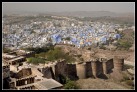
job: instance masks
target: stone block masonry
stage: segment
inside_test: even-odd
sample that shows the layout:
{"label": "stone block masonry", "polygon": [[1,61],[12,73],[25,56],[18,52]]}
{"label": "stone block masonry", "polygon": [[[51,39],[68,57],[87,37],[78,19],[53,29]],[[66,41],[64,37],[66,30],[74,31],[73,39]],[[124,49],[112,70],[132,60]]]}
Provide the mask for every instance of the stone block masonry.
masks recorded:
{"label": "stone block masonry", "polygon": [[67,73],[67,77],[73,80],[74,78],[74,80],[78,78],[77,73],[76,64],[67,64],[66,69],[67,67],[66,71]]}
{"label": "stone block masonry", "polygon": [[[108,59],[92,59],[88,61],[81,63],[75,64],[77,63],[71,64],[67,64],[65,60],[60,60],[60,61],[55,63],[55,64],[50,65],[51,69],[52,70],[45,72],[45,75],[49,76],[48,75],[50,74],[50,76],[52,79],[54,75],[54,78],[58,81],[59,81],[59,77],[60,75],[66,77],[67,77],[71,79],[75,79],[80,78],[78,79],[83,79],[91,77],[92,78],[102,78],[98,76],[106,76],[106,75],[111,73],[115,71],[122,71],[123,69],[124,63],[124,59],[120,59],[115,57],[114,58]],[[50,73],[48,73],[46,72],[50,72]],[[51,76],[52,73],[52,77]],[[48,77],[46,77],[48,78],[50,77]]]}
{"label": "stone block masonry", "polygon": [[77,64],[76,67],[77,71],[77,75],[79,79],[85,79],[86,77],[86,64],[84,63],[80,64]]}
{"label": "stone block masonry", "polygon": [[114,63],[113,59],[109,59],[108,61],[107,59],[106,66],[107,70],[106,68],[106,74],[112,73],[112,69],[114,68]]}
{"label": "stone block masonry", "polygon": [[86,77],[88,78],[92,76],[93,76],[92,67],[91,66],[91,62],[89,61],[87,62],[86,63]]}
{"label": "stone block masonry", "polygon": [[123,71],[124,65],[124,59],[123,58],[115,57],[114,60],[114,70],[121,71]]}

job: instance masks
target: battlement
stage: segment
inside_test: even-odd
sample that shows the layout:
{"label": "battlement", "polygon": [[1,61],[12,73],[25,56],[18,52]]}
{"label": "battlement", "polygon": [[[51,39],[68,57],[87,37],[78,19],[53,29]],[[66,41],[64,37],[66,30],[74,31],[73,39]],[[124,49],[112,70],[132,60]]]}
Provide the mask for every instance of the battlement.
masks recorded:
{"label": "battlement", "polygon": [[94,77],[95,78],[99,76],[101,74],[109,74],[112,69],[122,71],[124,64],[123,66],[124,62],[124,59],[120,59],[121,57],[120,58],[116,56],[115,58],[98,58],[94,57],[87,61],[80,62],[70,63],[65,62],[65,60],[64,59],[56,61],[57,62],[50,62],[46,64],[47,65],[42,68],[51,67],[53,71],[55,76],[57,77],[60,73],[61,74],[65,76],[71,76],[71,79],[74,74],[76,78],[77,75],[80,78]]}

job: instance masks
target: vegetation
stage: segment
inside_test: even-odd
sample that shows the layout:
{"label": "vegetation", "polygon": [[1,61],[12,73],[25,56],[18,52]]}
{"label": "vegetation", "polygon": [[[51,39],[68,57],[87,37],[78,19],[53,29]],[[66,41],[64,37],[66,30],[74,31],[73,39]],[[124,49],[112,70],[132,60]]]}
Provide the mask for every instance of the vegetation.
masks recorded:
{"label": "vegetation", "polygon": [[52,61],[61,59],[65,59],[66,61],[66,62],[70,63],[75,61],[75,57],[74,59],[71,55],[68,54],[70,53],[64,53],[61,48],[57,47],[58,48],[54,48],[54,46],[49,46],[51,47],[47,47],[37,48],[39,47],[35,48],[28,48],[24,49],[27,50],[34,51],[36,53],[34,58],[30,58],[29,61],[29,63],[35,63],[35,64],[39,63],[43,63],[46,61],[44,60],[42,59],[46,59],[48,61]]}
{"label": "vegetation", "polygon": [[24,48],[24,50],[33,51],[37,54],[44,52],[48,52],[50,50],[54,49],[54,46],[52,44],[51,46],[45,47],[40,48],[40,47],[33,48],[33,47],[28,48]]}
{"label": "vegetation", "polygon": [[59,77],[59,81],[61,84],[65,84],[66,82],[66,77],[60,74],[59,73],[58,79]]}
{"label": "vegetation", "polygon": [[129,49],[132,45],[132,43],[131,42],[120,39],[121,40],[118,40],[117,44],[117,48],[121,50],[121,49],[128,50],[129,50]]}
{"label": "vegetation", "polygon": [[47,59],[47,60],[52,61],[60,59],[64,59],[68,62],[70,63],[76,60],[71,56],[66,53],[63,52],[61,48],[57,47],[59,48],[55,48],[54,50],[51,50],[46,53]]}
{"label": "vegetation", "polygon": [[76,81],[71,81],[71,80],[67,78],[66,80],[66,84],[64,85],[64,89],[79,89],[79,86],[74,82]]}
{"label": "vegetation", "polygon": [[129,49],[132,45],[134,41],[134,31],[132,30],[123,30],[125,31],[118,33],[121,35],[121,39],[117,40],[117,49],[122,50],[129,50]]}
{"label": "vegetation", "polygon": [[43,63],[44,64],[45,63],[45,59],[41,58],[29,57],[31,58],[27,58],[27,62],[30,63],[36,64]]}

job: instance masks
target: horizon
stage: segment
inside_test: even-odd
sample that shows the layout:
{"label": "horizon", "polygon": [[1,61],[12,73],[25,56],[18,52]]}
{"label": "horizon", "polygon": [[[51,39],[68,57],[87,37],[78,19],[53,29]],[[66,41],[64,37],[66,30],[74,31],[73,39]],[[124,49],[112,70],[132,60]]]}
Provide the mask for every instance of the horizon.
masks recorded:
{"label": "horizon", "polygon": [[2,3],[2,9],[3,13],[12,13],[10,12],[17,13],[22,13],[26,12],[35,13],[47,13],[52,12],[53,14],[53,12],[57,13],[64,12],[82,12],[80,11],[87,12],[92,12],[96,11],[97,12],[102,11],[107,12],[105,11],[116,13],[134,13],[135,11],[135,4],[130,2],[126,3],[128,2],[120,3],[122,2],[117,2],[113,3],[109,2],[101,3],[103,2],[87,2],[89,3],[85,2],[81,3],[82,2],[66,2],[68,3],[63,2],[59,3],[61,2],[56,3],[58,2],[51,2],[53,3],[49,2],[44,3],[36,2],[38,3],[34,2],[33,3],[27,2],[28,3],[24,2],[21,3],[19,2],[12,3],[14,2],[7,2],[9,3],[5,2],[7,3]]}

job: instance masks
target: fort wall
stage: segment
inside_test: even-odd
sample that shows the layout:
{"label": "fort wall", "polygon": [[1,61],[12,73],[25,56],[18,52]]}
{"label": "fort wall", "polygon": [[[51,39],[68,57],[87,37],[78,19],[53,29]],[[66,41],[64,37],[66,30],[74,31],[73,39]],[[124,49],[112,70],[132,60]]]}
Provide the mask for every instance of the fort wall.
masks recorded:
{"label": "fort wall", "polygon": [[78,64],[76,65],[77,73],[78,78],[83,79],[87,78],[86,77],[86,64],[84,63],[80,64]]}
{"label": "fort wall", "polygon": [[71,79],[71,80],[76,79],[78,78],[77,73],[76,64],[67,64],[66,68],[67,76],[67,77]]}
{"label": "fort wall", "polygon": [[[65,77],[67,77],[71,79],[75,79],[78,78],[82,79],[92,77],[96,78],[101,75],[103,74],[104,75],[108,74],[112,72],[112,69],[114,69],[113,71],[117,70],[121,71],[123,68],[123,64],[124,64],[122,60],[123,59],[114,59],[114,62],[113,59],[108,59],[110,60],[104,59],[99,60],[97,59],[91,59],[91,60],[86,62],[75,64],[68,64],[64,61],[66,60],[61,60],[58,62],[57,62],[50,64],[52,63],[46,64],[50,66],[48,67],[51,67],[51,70],[47,70],[44,74],[47,78],[53,78],[53,74],[54,75],[56,80],[57,79],[59,78],[59,75],[61,75]],[[51,73],[52,72],[54,73]]]}
{"label": "fort wall", "polygon": [[[71,79],[75,79],[80,78],[78,79],[83,79],[91,77],[97,78],[101,75],[103,75],[103,76],[112,72],[118,70],[118,71],[122,71],[123,70],[124,60],[124,59],[115,58],[113,59],[107,59],[109,60],[105,59],[101,60],[97,59],[92,59],[86,62],[84,62],[76,64],[75,63],[73,64],[66,64],[68,63],[64,60],[61,60],[57,62],[51,62],[47,64],[41,69],[40,69],[44,76],[44,77],[48,78],[52,78],[58,81],[59,81],[60,76],[67,77]],[[20,75],[24,76],[23,75],[22,72]],[[27,73],[26,76],[28,75]],[[113,68],[113,71],[112,70]]]}
{"label": "fort wall", "polygon": [[114,70],[123,71],[124,65],[124,59],[123,58],[115,57],[114,58]]}
{"label": "fort wall", "polygon": [[67,72],[66,71],[66,64],[65,60],[60,60],[55,66],[55,78],[58,82],[59,81],[59,77],[60,75],[65,77]]}
{"label": "fort wall", "polygon": [[88,78],[93,76],[92,67],[91,66],[91,62],[89,61],[87,62],[86,63],[86,77]]}
{"label": "fort wall", "polygon": [[109,59],[106,63],[107,70],[107,74],[111,73],[113,68],[114,68],[114,64],[113,59]]}
{"label": "fort wall", "polygon": [[95,77],[97,77],[97,66],[95,61],[91,61],[91,66],[94,78]]}
{"label": "fort wall", "polygon": [[53,72],[51,67],[45,67],[47,68],[42,68],[42,72],[44,77],[49,78],[53,78],[54,80],[54,75],[52,74]]}
{"label": "fort wall", "polygon": [[96,63],[96,76],[101,75],[99,74],[103,74],[103,66],[102,62],[101,62],[97,60]]}

